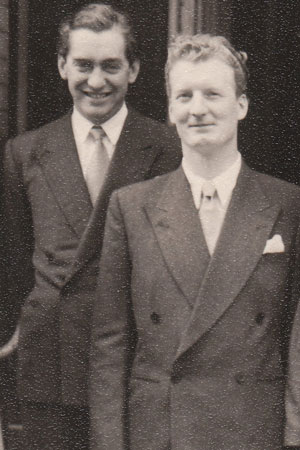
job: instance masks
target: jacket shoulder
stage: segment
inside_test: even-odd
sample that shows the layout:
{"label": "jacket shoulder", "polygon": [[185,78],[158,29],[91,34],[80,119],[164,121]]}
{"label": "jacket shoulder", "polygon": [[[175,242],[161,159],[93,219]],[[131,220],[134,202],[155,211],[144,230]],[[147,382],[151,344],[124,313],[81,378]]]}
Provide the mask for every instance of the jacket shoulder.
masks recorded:
{"label": "jacket shoulder", "polygon": [[27,131],[15,137],[8,140],[6,144],[7,148],[11,148],[13,152],[25,154],[31,151],[31,149],[37,145],[41,141],[46,141],[52,139],[56,137],[59,130],[66,128],[71,126],[70,113],[65,115],[56,120],[33,130]]}
{"label": "jacket shoulder", "polygon": [[288,192],[293,193],[296,195],[300,193],[300,187],[294,184],[279,178],[266,174],[254,171],[260,183],[269,191],[279,190],[280,192],[284,192],[284,191]]}
{"label": "jacket shoulder", "polygon": [[156,141],[162,145],[164,142],[166,146],[172,143],[177,147],[180,147],[180,141],[174,126],[170,126],[165,123],[160,122],[144,115],[131,108],[129,110],[129,124],[134,126],[137,130],[141,132],[141,137],[146,136],[150,137],[152,140]]}
{"label": "jacket shoulder", "polygon": [[129,205],[135,205],[146,202],[149,200],[154,203],[156,199],[161,193],[168,181],[170,177],[175,172],[170,172],[163,175],[157,176],[151,179],[132,184],[128,186],[123,187],[117,190],[113,194],[113,196],[118,197],[120,202]]}
{"label": "jacket shoulder", "polygon": [[283,204],[289,205],[297,203],[300,211],[300,187],[296,185],[286,181],[282,179],[277,178],[273,176],[254,171],[258,181],[266,195],[275,202]]}

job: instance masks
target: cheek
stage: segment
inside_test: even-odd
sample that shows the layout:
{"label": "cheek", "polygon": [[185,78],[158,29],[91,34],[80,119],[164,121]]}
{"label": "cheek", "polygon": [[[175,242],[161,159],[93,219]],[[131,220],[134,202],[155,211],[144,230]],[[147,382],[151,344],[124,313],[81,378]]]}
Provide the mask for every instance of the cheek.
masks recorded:
{"label": "cheek", "polygon": [[70,93],[71,92],[74,97],[79,98],[81,93],[81,91],[79,89],[80,83],[76,80],[70,80],[70,78],[68,83],[69,89]]}
{"label": "cheek", "polygon": [[74,87],[76,87],[87,80],[89,75],[88,74],[88,73],[76,71],[72,71],[68,78],[70,84]]}
{"label": "cheek", "polygon": [[188,110],[187,106],[183,105],[179,105],[177,103],[175,107],[175,105],[172,106],[171,104],[169,111],[170,111],[170,118],[173,123],[178,124],[183,124],[187,121],[188,117]]}
{"label": "cheek", "polygon": [[233,103],[229,104],[228,102],[227,104],[223,104],[216,108],[215,114],[219,116],[219,117],[223,119],[227,119],[230,121],[239,119],[238,118],[238,110],[235,104]]}
{"label": "cheek", "polygon": [[126,91],[128,86],[128,78],[127,74],[121,74],[117,75],[107,75],[106,78],[107,82],[113,86],[120,91]]}

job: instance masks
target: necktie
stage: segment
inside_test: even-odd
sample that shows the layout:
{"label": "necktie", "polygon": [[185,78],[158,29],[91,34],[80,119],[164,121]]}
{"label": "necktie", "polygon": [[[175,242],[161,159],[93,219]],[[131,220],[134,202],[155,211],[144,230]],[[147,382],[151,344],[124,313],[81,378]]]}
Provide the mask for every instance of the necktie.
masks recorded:
{"label": "necktie", "polygon": [[104,181],[105,177],[109,164],[109,159],[107,151],[103,143],[103,140],[106,135],[102,127],[98,126],[93,126],[90,133],[94,140],[94,147],[91,155],[86,173],[86,181],[87,185],[90,195],[92,203],[94,206]]}
{"label": "necktie", "polygon": [[202,187],[201,202],[199,210],[199,215],[201,222],[202,227],[210,255],[212,255],[214,251],[216,243],[218,239],[223,219],[222,208],[215,186],[211,182],[205,181]]}

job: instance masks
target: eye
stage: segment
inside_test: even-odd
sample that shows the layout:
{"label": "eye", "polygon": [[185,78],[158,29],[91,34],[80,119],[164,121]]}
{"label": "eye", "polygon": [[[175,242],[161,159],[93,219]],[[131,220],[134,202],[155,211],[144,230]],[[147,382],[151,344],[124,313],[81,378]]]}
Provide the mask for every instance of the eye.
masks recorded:
{"label": "eye", "polygon": [[182,92],[178,93],[178,96],[177,94],[176,99],[183,101],[185,101],[189,100],[192,96],[191,92],[185,91],[187,92]]}
{"label": "eye", "polygon": [[87,72],[92,70],[93,68],[93,63],[91,61],[79,60],[77,62],[76,60],[76,65],[78,68],[80,72]]}
{"label": "eye", "polygon": [[220,94],[216,91],[208,91],[206,94],[207,97],[210,98],[215,98],[220,97]]}
{"label": "eye", "polygon": [[102,64],[102,66],[103,70],[109,73],[115,73],[119,72],[122,67],[122,65],[120,62],[114,61],[109,61]]}

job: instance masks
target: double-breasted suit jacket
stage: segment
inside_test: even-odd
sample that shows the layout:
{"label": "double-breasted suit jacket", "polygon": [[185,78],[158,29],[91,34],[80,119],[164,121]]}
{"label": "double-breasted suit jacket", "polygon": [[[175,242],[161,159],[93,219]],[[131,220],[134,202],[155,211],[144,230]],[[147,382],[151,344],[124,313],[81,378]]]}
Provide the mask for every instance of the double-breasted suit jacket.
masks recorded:
{"label": "double-breasted suit jacket", "polygon": [[177,168],[180,160],[179,144],[167,127],[130,110],[118,142],[103,186],[94,209],[83,177],[75,144],[69,115],[41,128],[18,137],[7,144],[5,162],[5,200],[6,204],[9,281],[9,300],[17,310],[21,305],[19,356],[19,391],[23,400],[81,405],[87,405],[88,359],[90,343],[90,322],[106,211],[109,198],[114,189],[136,181],[140,181]]}
{"label": "double-breasted suit jacket", "polygon": [[283,446],[285,365],[290,325],[296,301],[293,294],[294,270],[299,254],[299,188],[277,179],[252,171],[243,163],[214,254],[210,258],[189,185],[181,168],[170,174],[114,192],[109,209],[100,268],[99,289],[95,306],[91,361],[92,449],[122,450],[129,436],[129,450],[239,450],[279,450]]}

